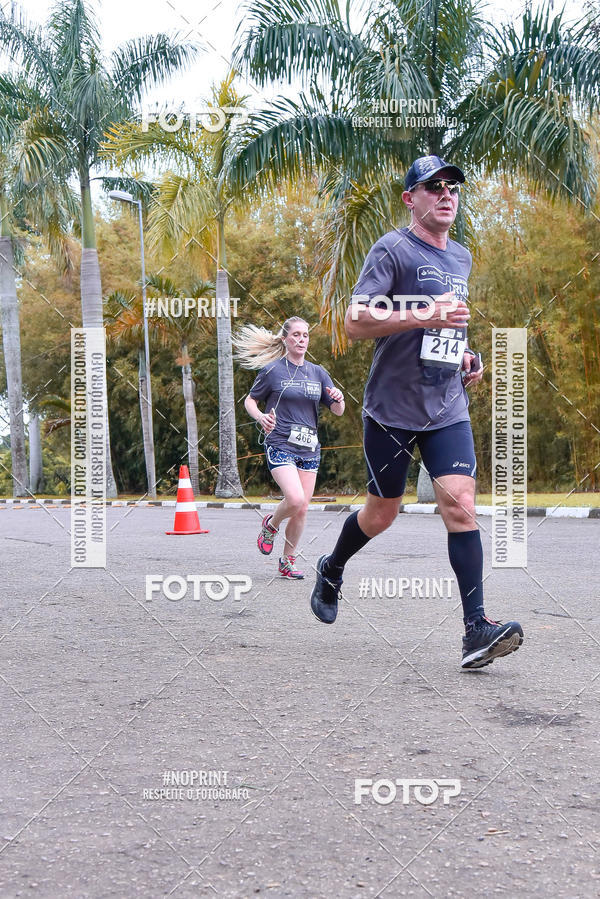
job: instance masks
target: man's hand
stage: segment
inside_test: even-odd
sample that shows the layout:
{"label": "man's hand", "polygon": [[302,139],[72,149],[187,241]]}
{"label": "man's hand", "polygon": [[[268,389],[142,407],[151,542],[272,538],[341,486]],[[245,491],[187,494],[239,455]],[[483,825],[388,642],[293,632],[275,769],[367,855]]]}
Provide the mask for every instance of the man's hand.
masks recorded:
{"label": "man's hand", "polygon": [[434,303],[430,304],[431,317],[424,319],[421,325],[425,328],[433,328],[437,329],[446,328],[461,328],[466,326],[470,318],[470,313],[468,307],[464,301],[456,299],[454,292],[450,291],[437,298]]}
{"label": "man's hand", "polygon": [[339,389],[335,388],[326,387],[325,389],[331,398],[336,402],[342,402],[344,398],[343,393]]}
{"label": "man's hand", "polygon": [[[466,351],[463,356],[462,371],[469,373],[464,376],[463,383],[465,388],[472,385],[480,382],[483,376],[484,368],[477,356],[470,352]],[[478,369],[474,371],[474,366],[479,365]]]}

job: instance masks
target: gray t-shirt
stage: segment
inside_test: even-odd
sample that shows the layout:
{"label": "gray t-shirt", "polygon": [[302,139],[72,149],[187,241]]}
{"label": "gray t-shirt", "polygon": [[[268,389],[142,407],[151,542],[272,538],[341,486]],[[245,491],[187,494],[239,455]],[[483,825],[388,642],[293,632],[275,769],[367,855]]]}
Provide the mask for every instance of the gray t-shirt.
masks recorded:
{"label": "gray t-shirt", "polygon": [[[459,371],[426,366],[422,362],[420,356],[424,330],[420,328],[375,339],[374,356],[365,389],[363,413],[384,425],[411,430],[430,430],[469,420],[468,399]],[[387,233],[374,244],[368,254],[353,294],[353,302],[359,294],[371,298],[381,295],[393,300],[393,295],[436,297],[453,289],[457,299],[466,301],[468,294],[467,281],[472,265],[471,255],[465,247],[449,239],[445,250],[434,247],[415,236],[407,227]],[[393,301],[394,311],[401,308],[401,301]],[[407,308],[420,305],[407,300]]]}
{"label": "gray t-shirt", "polygon": [[329,408],[335,402],[326,391],[326,387],[334,388],[331,377],[322,366],[306,361],[299,367],[283,358],[260,369],[249,395],[259,402],[264,403],[264,412],[270,412],[272,408],[276,408],[276,427],[265,439],[265,444],[280,449],[284,449],[304,458],[310,458],[320,451],[320,443],[314,450],[288,442],[292,425],[304,425],[317,429],[320,402]]}

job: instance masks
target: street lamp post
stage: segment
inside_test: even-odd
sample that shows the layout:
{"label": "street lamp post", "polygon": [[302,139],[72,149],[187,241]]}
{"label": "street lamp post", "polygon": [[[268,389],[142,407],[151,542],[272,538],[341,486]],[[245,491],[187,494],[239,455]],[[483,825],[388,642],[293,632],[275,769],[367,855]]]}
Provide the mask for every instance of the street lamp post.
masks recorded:
{"label": "street lamp post", "polygon": [[142,209],[141,200],[136,200],[129,192],[118,190],[113,190],[108,193],[109,198],[138,206],[141,256],[142,291],[144,343],[145,371],[145,400],[148,429],[149,445],[145,449],[148,486],[148,495],[152,498],[156,498],[156,481],[155,458],[153,427],[153,414],[150,373],[149,337],[146,300],[146,283],[145,260]]}

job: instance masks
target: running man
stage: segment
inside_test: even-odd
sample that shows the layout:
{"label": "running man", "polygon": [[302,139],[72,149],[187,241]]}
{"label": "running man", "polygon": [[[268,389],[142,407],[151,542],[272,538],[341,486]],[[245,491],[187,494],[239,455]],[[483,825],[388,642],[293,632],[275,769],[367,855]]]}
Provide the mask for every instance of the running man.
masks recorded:
{"label": "running man", "polygon": [[[267,466],[284,496],[273,514],[265,516],[257,541],[260,552],[268,556],[272,551],[275,537],[282,522],[287,519],[283,557],[279,559],[279,575],[300,580],[305,574],[296,568],[297,546],[304,529],[307,510],[313,495],[320,461],[320,447],[317,430],[320,404],[324,405],[336,415],[342,416],[345,408],[343,393],[334,386],[328,373],[322,366],[305,361],[309,340],[309,325],[301,318],[294,316],[285,321],[279,333],[275,335],[265,329],[249,325],[241,329],[234,341],[238,358],[244,367],[261,369],[245,401],[245,407],[249,415],[257,421],[267,436],[265,441]],[[264,403],[265,412],[260,411],[257,401]]]}
{"label": "running man", "polygon": [[[472,263],[468,250],[447,236],[458,210],[460,186],[465,180],[464,172],[435,155],[415,159],[406,176],[402,200],[411,212],[410,226],[387,233],[370,249],[346,315],[345,328],[351,340],[375,339],[375,348],[363,403],[364,449],[369,478],[366,503],[359,512],[348,515],[332,553],[318,559],[316,584],[311,595],[311,611],[324,623],[335,622],[344,567],[349,559],[396,520],[405,487],[407,472],[416,445],[433,482],[438,507],[448,532],[448,554],[460,590],[465,628],[462,668],[479,668],[519,648],[524,638],[519,622],[498,623],[486,617],[484,609],[482,544],[475,516],[475,455],[465,387],[480,382],[483,372],[480,360],[466,345],[466,326],[469,320],[467,281]],[[375,307],[387,310],[385,317]]]}

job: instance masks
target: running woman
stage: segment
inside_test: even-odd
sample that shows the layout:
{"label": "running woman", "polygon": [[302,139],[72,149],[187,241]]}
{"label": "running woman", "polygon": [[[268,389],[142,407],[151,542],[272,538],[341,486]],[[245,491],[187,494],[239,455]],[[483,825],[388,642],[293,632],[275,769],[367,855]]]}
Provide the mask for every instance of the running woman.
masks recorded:
{"label": "running woman", "polygon": [[[260,552],[268,556],[272,551],[275,537],[283,521],[287,520],[283,556],[279,560],[279,575],[299,580],[305,574],[296,568],[297,547],[305,525],[306,513],[313,494],[320,460],[320,446],[317,432],[320,403],[337,415],[342,416],[345,407],[343,394],[334,385],[327,371],[321,366],[304,360],[309,342],[309,325],[301,318],[294,316],[285,321],[279,333],[275,335],[265,329],[249,325],[241,329],[233,342],[237,350],[236,356],[244,367],[261,369],[245,401],[245,409],[259,424],[265,433],[266,458],[268,467],[284,497],[272,515],[265,516],[257,541]],[[264,412],[259,411],[258,402],[264,403]]]}
{"label": "running woman", "polygon": [[[316,584],[311,597],[311,610],[323,623],[335,622],[344,566],[350,558],[396,520],[405,487],[407,471],[416,444],[433,482],[438,507],[447,529],[449,561],[456,575],[462,601],[465,630],[461,667],[478,669],[519,648],[523,640],[523,630],[516,620],[503,624],[485,616],[482,580],[483,550],[475,515],[475,481],[476,461],[465,387],[481,381],[483,370],[480,360],[466,345],[466,326],[469,320],[467,281],[472,265],[470,252],[447,236],[458,210],[460,186],[466,178],[461,170],[435,155],[415,159],[406,176],[402,200],[411,212],[410,226],[387,233],[370,249],[346,314],[345,327],[351,340],[375,339],[374,357],[365,389],[363,411],[365,456],[368,470],[368,491],[365,507],[347,517],[333,552],[318,559]],[[388,309],[389,314],[377,316],[375,306]],[[429,306],[430,318],[414,312]]]}

